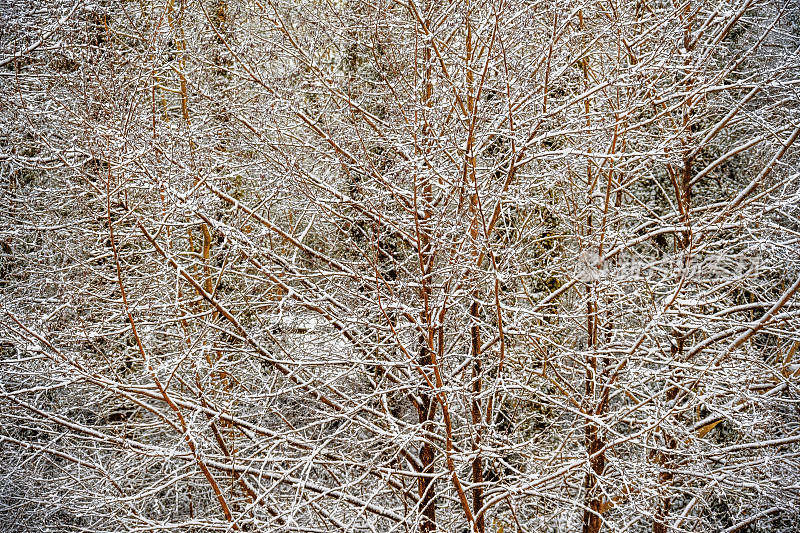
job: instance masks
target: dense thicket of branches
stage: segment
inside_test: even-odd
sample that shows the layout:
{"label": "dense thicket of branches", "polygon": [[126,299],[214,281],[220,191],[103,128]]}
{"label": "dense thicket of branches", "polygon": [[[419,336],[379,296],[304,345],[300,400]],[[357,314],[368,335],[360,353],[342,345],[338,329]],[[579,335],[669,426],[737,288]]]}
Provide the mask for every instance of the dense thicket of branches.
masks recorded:
{"label": "dense thicket of branches", "polygon": [[146,0],[47,3],[19,0],[0,5],[0,526],[6,531],[580,531],[797,531],[800,502],[800,305],[800,175],[795,141],[800,131],[800,7],[795,0],[554,1]]}

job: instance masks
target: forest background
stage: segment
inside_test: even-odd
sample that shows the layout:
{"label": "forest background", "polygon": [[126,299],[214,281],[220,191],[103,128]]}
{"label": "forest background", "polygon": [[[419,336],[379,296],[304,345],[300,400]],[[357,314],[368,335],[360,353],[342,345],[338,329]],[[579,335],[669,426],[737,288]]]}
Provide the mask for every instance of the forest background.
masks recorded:
{"label": "forest background", "polygon": [[800,7],[796,0],[365,1],[349,0],[6,0],[0,8],[0,526],[5,531],[180,531],[569,532],[798,531],[800,500],[800,304],[800,175],[795,141],[800,133]]}

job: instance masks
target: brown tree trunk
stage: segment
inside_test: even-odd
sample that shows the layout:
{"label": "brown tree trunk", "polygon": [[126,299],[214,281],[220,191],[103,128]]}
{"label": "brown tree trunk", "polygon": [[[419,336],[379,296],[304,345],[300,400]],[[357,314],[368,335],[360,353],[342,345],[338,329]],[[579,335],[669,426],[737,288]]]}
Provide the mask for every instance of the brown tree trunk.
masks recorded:
{"label": "brown tree trunk", "polygon": [[587,425],[585,437],[590,458],[590,464],[591,468],[586,476],[584,486],[586,493],[586,500],[588,500],[588,507],[584,510],[583,523],[583,533],[596,533],[600,531],[602,524],[602,497],[597,488],[598,476],[602,475],[605,468],[606,461],[604,452],[601,451],[605,444],[599,436],[597,426],[593,424]]}
{"label": "brown tree trunk", "polygon": [[[420,448],[419,457],[421,467],[420,474],[424,474],[418,477],[418,490],[420,501],[421,516],[419,529],[420,533],[429,533],[436,530],[435,501],[434,483],[433,478],[434,446],[426,439]],[[418,408],[419,421],[425,431],[433,431],[432,417],[433,413],[433,402],[430,394],[423,392],[421,396],[421,402]],[[427,347],[423,344],[420,355],[419,363],[422,368],[426,368],[432,363]]]}
{"label": "brown tree trunk", "polygon": [[[587,422],[584,439],[589,459],[590,468],[586,475],[584,483],[584,498],[585,506],[583,520],[583,533],[596,533],[600,531],[603,521],[601,516],[603,509],[603,500],[602,493],[598,489],[598,479],[604,472],[606,461],[604,449],[605,443],[600,434],[598,426],[593,422]],[[597,357],[590,355],[588,360],[585,389],[586,404],[584,408],[587,414],[601,415],[604,403],[600,402],[597,409],[592,408],[590,403],[594,397],[598,372]],[[590,301],[587,306],[587,314],[588,346],[591,351],[596,343],[596,303],[591,300],[593,295],[589,294]]]}

